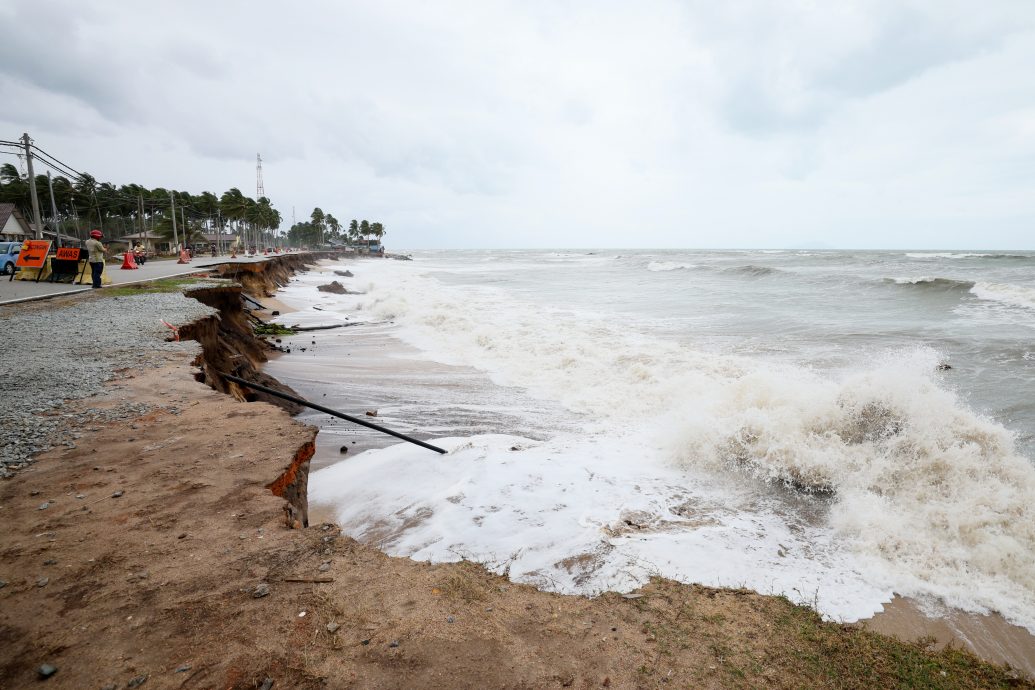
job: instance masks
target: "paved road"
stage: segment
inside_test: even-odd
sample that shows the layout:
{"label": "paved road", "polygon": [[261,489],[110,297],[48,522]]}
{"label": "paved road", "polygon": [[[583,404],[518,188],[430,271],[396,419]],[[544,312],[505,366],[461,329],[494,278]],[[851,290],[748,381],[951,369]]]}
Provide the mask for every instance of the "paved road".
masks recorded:
{"label": "paved road", "polygon": [[[212,266],[228,263],[253,263],[267,260],[267,257],[261,255],[254,257],[240,257],[233,259],[226,257],[197,257],[188,264],[179,264],[174,260],[151,260],[138,270],[122,270],[118,264],[108,264],[105,269],[113,285],[121,285],[193,273]],[[0,276],[0,304],[36,299],[43,297],[80,292],[91,289],[90,285],[76,285],[65,283],[54,283],[17,280],[10,281],[8,276]]]}

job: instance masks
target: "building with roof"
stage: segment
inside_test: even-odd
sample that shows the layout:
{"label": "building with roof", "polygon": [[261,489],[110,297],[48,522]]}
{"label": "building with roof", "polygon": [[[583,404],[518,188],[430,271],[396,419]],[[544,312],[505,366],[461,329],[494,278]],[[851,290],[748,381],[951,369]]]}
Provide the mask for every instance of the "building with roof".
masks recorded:
{"label": "building with roof", "polygon": [[34,236],[32,228],[13,203],[0,203],[0,239],[11,241],[30,239]]}

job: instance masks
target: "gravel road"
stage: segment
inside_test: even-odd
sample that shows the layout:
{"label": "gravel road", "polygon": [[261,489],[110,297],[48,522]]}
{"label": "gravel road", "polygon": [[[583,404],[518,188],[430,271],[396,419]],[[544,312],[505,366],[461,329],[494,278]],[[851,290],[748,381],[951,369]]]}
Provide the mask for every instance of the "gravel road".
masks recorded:
{"label": "gravel road", "polygon": [[160,320],[179,326],[215,313],[213,309],[179,293],[151,293],[131,296],[83,299],[47,309],[36,303],[9,307],[0,312],[0,432],[0,477],[10,477],[13,471],[28,464],[34,455],[57,444],[74,445],[78,427],[135,417],[149,410],[128,402],[109,410],[90,410],[85,416],[61,411],[66,400],[87,398],[99,392],[118,369],[158,366],[168,351],[198,352],[197,342],[165,342],[171,332]]}

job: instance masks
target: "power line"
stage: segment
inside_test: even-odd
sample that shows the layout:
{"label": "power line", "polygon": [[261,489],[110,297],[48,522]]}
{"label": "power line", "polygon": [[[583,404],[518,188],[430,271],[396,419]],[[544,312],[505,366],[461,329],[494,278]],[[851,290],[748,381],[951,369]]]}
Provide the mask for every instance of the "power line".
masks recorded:
{"label": "power line", "polygon": [[63,177],[81,180],[82,178],[72,174],[60,167],[41,157],[37,157],[37,160],[45,166],[62,175]]}
{"label": "power line", "polygon": [[[79,171],[36,145],[30,141],[30,149],[36,153],[34,158],[70,182],[92,182],[94,186],[87,190],[73,188],[73,194],[92,197],[90,208],[100,212],[112,210],[132,204],[135,208],[140,202],[140,196],[146,193],[148,198],[143,202],[152,215],[158,211],[165,211],[165,204],[152,198],[153,190],[141,186],[137,192],[126,193],[116,189],[112,183],[98,183],[93,176]],[[179,196],[175,202],[184,209],[190,211],[195,218],[205,218],[209,220],[220,215],[219,208],[213,213],[208,210],[203,210],[194,205],[195,196],[189,192],[162,189],[165,193],[185,194],[190,201],[185,202]],[[261,175],[261,157],[257,156],[258,169],[257,190],[260,199],[264,194]],[[0,146],[9,146],[24,149],[24,142],[0,140]],[[202,192],[214,195],[218,206],[221,197],[211,192]],[[0,151],[22,159],[22,154]],[[108,189],[98,189],[104,185],[108,185]],[[105,200],[98,199],[98,192]],[[253,203],[259,203],[257,198]]]}
{"label": "power line", "polygon": [[32,147],[36,152],[48,158],[71,171],[78,177],[83,177],[84,175],[76,170],[40,148],[33,143]]}

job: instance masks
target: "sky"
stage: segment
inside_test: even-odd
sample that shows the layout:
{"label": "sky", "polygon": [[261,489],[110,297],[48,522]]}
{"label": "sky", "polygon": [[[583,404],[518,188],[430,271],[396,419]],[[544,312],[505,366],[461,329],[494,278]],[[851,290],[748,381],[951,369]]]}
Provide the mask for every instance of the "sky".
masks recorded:
{"label": "sky", "polygon": [[221,193],[232,186],[254,196],[256,153],[262,153],[265,192],[289,225],[319,207],[345,222],[354,218],[383,222],[387,249],[532,247],[765,248],[773,247],[1035,249],[1035,3],[1030,0],[642,1],[286,2],[239,1],[155,3],[0,0],[0,139],[14,140],[26,131],[44,151],[102,181]]}

